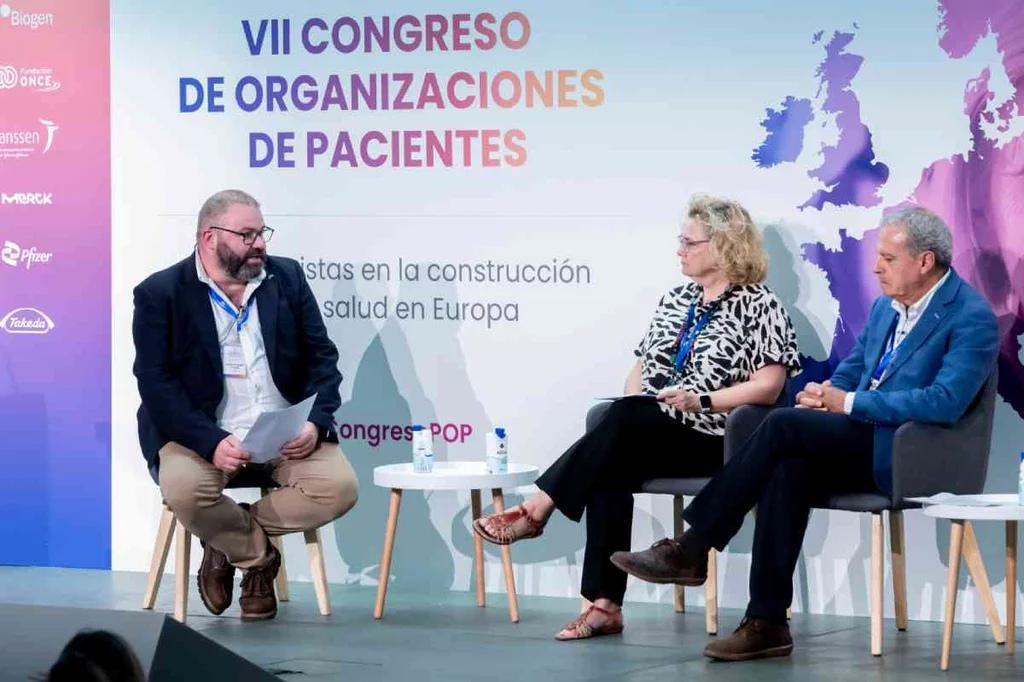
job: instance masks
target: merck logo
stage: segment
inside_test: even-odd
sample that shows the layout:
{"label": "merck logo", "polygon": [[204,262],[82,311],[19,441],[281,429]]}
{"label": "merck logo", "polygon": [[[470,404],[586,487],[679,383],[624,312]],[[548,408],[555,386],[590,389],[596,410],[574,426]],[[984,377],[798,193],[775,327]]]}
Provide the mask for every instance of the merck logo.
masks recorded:
{"label": "merck logo", "polygon": [[53,322],[46,314],[35,308],[19,308],[10,312],[0,320],[0,329],[11,334],[28,334],[41,335],[49,333],[55,326]]}

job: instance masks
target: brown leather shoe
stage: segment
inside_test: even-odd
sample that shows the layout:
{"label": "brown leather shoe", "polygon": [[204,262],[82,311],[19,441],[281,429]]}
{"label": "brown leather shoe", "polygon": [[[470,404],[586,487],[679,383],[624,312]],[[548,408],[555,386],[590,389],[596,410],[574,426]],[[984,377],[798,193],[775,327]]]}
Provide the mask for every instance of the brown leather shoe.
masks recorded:
{"label": "brown leather shoe", "polygon": [[742,661],[760,658],[789,656],[793,648],[793,643],[788,624],[775,624],[765,619],[744,617],[739,626],[730,637],[709,643],[704,651],[705,656],[721,661]]}
{"label": "brown leather shoe", "polygon": [[269,559],[261,566],[247,570],[241,582],[241,594],[239,602],[242,611],[241,616],[242,620],[262,620],[274,618],[277,613],[277,603],[274,587],[274,582],[281,564],[280,553],[268,541],[268,551]]}
{"label": "brown leather shoe", "polygon": [[204,552],[197,579],[201,600],[208,610],[215,615],[220,615],[231,605],[235,567],[228,562],[226,555],[204,542],[201,542]]}
{"label": "brown leather shoe", "polygon": [[653,544],[649,549],[636,552],[615,552],[611,557],[611,562],[621,570],[647,582],[662,584],[672,583],[687,586],[700,586],[707,580],[708,562],[707,551],[696,551],[673,539],[665,538]]}

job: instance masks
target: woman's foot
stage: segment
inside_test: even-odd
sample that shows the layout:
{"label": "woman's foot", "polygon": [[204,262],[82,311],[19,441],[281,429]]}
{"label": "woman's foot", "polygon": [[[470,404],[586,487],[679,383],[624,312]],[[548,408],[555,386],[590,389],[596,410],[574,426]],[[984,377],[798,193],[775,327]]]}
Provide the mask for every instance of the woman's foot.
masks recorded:
{"label": "woman's foot", "polygon": [[623,618],[621,609],[610,610],[592,604],[584,613],[567,625],[555,635],[556,640],[565,641],[593,638],[601,636],[618,634],[623,631]]}
{"label": "woman's foot", "polygon": [[520,505],[501,513],[497,513],[475,520],[473,524],[474,531],[484,539],[494,544],[501,545],[509,545],[519,540],[537,537],[541,535],[547,520],[539,521],[533,518],[523,505]]}

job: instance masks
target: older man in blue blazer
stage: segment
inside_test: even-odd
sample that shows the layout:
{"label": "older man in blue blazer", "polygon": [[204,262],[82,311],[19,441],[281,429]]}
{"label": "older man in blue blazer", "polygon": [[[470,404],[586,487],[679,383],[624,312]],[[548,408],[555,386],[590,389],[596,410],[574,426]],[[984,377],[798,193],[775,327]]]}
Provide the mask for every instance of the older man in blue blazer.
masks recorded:
{"label": "older man in blue blazer", "polygon": [[995,366],[998,349],[997,321],[988,303],[952,269],[952,236],[939,217],[918,207],[890,213],[882,222],[875,271],[884,295],[875,301],[866,326],[849,356],[837,367],[830,381],[809,384],[797,396],[797,407],[773,411],[743,447],[693,501],[683,514],[690,527],[680,538],[661,540],[646,551],[613,554],[612,560],[620,569],[649,582],[701,585],[707,577],[707,553],[711,547],[722,550],[741,527],[746,513],[757,504],[749,605],[740,627],[730,636],[707,645],[706,656],[731,661],[790,654],[793,646],[785,613],[792,599],[792,578],[814,499],[830,493],[891,491],[893,438],[897,426],[910,421],[952,425],[965,413]]}

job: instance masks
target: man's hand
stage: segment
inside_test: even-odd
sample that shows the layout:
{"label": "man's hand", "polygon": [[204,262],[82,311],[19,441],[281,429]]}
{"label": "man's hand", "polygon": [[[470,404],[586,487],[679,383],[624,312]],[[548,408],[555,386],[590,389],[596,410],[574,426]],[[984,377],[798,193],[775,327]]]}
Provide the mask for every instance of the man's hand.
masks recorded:
{"label": "man's hand", "polygon": [[314,451],[318,435],[318,431],[317,426],[310,422],[306,422],[303,427],[301,433],[295,438],[284,445],[281,449],[281,455],[288,459],[301,459],[306,457]]}
{"label": "man's hand", "polygon": [[660,391],[657,395],[657,399],[682,412],[695,413],[700,410],[699,398],[697,394],[677,388],[670,388]]}
{"label": "man's hand", "polygon": [[215,449],[212,461],[213,465],[218,469],[229,474],[233,474],[251,458],[251,453],[242,450],[240,446],[240,442],[234,435],[229,435],[222,440]]}
{"label": "man's hand", "polygon": [[831,382],[827,380],[820,384],[813,382],[809,382],[802,391],[796,395],[796,408],[813,409],[841,414],[845,414],[845,400],[847,392],[832,386]]}

